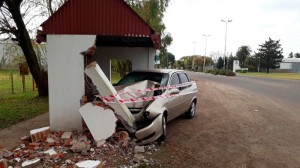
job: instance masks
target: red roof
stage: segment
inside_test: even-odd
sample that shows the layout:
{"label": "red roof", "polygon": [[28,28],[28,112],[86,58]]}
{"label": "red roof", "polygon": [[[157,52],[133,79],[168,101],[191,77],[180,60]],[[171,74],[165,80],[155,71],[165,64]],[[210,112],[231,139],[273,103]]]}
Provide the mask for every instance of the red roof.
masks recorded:
{"label": "red roof", "polygon": [[100,35],[121,36],[146,37],[150,37],[155,34],[154,30],[135,12],[122,0],[68,0],[64,5],[47,20],[41,25],[43,29],[43,34],[87,34]]}

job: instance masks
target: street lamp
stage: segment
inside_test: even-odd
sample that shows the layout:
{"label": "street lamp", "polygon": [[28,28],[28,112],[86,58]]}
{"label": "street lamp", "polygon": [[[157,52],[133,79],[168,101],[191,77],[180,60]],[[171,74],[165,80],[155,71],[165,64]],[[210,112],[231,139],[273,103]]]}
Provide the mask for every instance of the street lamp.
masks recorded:
{"label": "street lamp", "polygon": [[225,37],[225,44],[224,57],[224,62],[223,69],[225,69],[225,61],[226,53],[226,49],[227,35],[227,23],[232,22],[232,20],[221,20],[221,21],[226,23]]}
{"label": "street lamp", "polygon": [[203,72],[205,69],[205,64],[206,56],[207,42],[207,38],[211,35],[209,35],[204,34],[202,35],[206,37],[205,48],[204,62],[203,67]]}

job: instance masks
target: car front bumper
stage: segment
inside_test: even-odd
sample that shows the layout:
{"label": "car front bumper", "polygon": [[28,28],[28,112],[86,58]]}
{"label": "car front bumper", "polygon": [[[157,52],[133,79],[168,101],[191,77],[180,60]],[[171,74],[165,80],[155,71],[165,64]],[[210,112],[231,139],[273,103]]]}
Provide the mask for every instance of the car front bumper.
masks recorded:
{"label": "car front bumper", "polygon": [[162,120],[163,114],[161,114],[155,118],[151,124],[143,128],[136,131],[135,136],[140,144],[145,144],[150,143],[154,141],[159,138],[162,134]]}

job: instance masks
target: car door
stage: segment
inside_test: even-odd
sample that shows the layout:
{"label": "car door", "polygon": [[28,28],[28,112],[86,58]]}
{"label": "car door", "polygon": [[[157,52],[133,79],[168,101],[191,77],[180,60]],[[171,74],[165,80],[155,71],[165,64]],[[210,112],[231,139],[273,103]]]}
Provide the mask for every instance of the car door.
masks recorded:
{"label": "car door", "polygon": [[[183,113],[187,111],[190,106],[191,102],[192,97],[193,99],[193,94],[191,90],[191,87],[190,86],[186,86],[181,88],[181,92],[180,92],[182,99],[181,109],[180,113]],[[180,81],[181,84],[188,82],[190,82],[189,78],[188,77],[185,72],[182,72],[178,73],[178,74]]]}
{"label": "car door", "polygon": [[[178,116],[182,110],[179,108],[181,108],[182,100],[182,96],[179,95],[174,97],[168,98],[168,120],[170,120]],[[180,84],[180,80],[178,74],[179,73],[173,73],[170,79],[169,85],[176,85]],[[170,92],[171,90],[172,89],[167,90]],[[180,88],[179,89],[180,91]]]}

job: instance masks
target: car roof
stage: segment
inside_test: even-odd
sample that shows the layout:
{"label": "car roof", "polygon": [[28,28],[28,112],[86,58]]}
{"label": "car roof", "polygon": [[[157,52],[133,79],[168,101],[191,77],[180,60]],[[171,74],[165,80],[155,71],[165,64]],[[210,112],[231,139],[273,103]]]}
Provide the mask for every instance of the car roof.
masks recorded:
{"label": "car roof", "polygon": [[171,69],[138,69],[131,72],[147,72],[162,73],[166,73],[171,74],[175,72],[185,72],[183,70]]}

